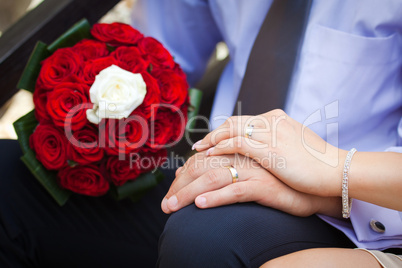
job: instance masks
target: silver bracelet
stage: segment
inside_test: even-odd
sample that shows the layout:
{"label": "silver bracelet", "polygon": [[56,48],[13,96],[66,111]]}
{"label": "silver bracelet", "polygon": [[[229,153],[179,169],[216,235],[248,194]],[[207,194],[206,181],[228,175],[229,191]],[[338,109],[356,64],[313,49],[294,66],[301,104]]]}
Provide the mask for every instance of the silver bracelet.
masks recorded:
{"label": "silver bracelet", "polygon": [[351,161],[354,154],[357,150],[353,147],[348,153],[346,158],[345,160],[343,172],[342,191],[342,212],[343,218],[349,219],[352,206],[352,199],[348,197],[348,180]]}

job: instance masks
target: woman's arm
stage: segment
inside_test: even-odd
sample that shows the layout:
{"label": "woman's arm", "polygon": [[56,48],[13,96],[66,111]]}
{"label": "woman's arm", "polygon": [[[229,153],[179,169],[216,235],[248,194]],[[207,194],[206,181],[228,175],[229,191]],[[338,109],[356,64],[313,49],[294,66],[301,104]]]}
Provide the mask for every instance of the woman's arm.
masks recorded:
{"label": "woman's arm", "polygon": [[[225,124],[208,134],[205,138],[195,145],[195,149],[201,151],[206,149],[209,156],[239,153],[252,158],[269,171],[289,186],[301,192],[326,197],[341,196],[343,169],[347,151],[339,149],[327,143],[312,131],[298,122],[286,115],[283,111],[277,110],[253,117],[247,116],[230,118]],[[349,197],[402,211],[402,155],[398,153],[384,152],[357,152],[352,160],[349,175]],[[251,125],[253,129],[251,137],[245,137],[246,131]]]}
{"label": "woman's arm", "polygon": [[391,152],[357,152],[352,160],[349,176],[349,196],[357,199],[382,206],[400,211],[402,211],[402,154]]}

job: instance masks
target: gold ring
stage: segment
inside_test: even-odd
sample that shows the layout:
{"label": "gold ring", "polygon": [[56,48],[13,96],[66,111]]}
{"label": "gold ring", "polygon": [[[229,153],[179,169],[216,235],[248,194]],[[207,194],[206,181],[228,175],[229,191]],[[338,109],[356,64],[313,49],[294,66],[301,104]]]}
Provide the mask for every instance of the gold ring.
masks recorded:
{"label": "gold ring", "polygon": [[231,173],[232,179],[232,183],[238,182],[239,179],[237,170],[233,167],[233,165],[229,166],[227,166],[227,167]]}
{"label": "gold ring", "polygon": [[254,125],[248,125],[246,128],[245,133],[245,137],[247,138],[251,138],[254,127]]}

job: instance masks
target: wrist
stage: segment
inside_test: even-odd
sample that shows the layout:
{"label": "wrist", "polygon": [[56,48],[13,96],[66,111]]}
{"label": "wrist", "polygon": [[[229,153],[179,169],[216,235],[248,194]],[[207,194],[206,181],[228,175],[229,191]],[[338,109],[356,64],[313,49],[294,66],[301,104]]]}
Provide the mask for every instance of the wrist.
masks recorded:
{"label": "wrist", "polygon": [[319,201],[318,199],[316,203],[318,206],[316,212],[318,214],[329,216],[337,218],[342,218],[341,208],[342,206],[342,201],[340,197],[321,197]]}
{"label": "wrist", "polygon": [[328,191],[328,196],[341,197],[342,195],[342,185],[343,175],[344,165],[348,152],[348,151],[340,149],[338,149],[337,154],[338,155],[334,156],[337,161],[337,165],[331,169],[331,176],[329,176]]}
{"label": "wrist", "polygon": [[349,173],[352,160],[353,156],[357,150],[353,147],[347,154],[343,169],[342,180],[342,212],[343,218],[349,218],[351,209],[352,201],[352,200],[349,196]]}

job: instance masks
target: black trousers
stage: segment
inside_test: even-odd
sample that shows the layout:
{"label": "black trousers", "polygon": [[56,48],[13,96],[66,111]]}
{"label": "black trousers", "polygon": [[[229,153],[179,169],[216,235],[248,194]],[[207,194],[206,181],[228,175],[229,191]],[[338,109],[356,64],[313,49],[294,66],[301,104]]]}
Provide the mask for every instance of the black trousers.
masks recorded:
{"label": "black trousers", "polygon": [[160,240],[158,266],[163,267],[258,267],[270,259],[301,250],[311,248],[334,247],[356,247],[353,243],[342,233],[314,215],[309,217],[298,217],[254,203],[243,203],[203,210],[191,205],[173,214],[169,219]]}
{"label": "black trousers", "polygon": [[73,195],[63,207],[59,206],[36,180],[20,160],[21,152],[18,141],[0,140],[0,267],[152,267],[156,267],[158,240],[168,217],[160,210],[160,203],[167,191],[175,174],[165,170],[166,178],[160,185],[149,193],[138,203],[127,200],[118,202],[107,196],[96,198]]}
{"label": "black trousers", "polygon": [[252,203],[239,204],[204,210],[198,209],[192,204],[169,217],[161,212],[160,204],[174,177],[174,170],[164,170],[166,177],[164,181],[136,204],[128,200],[118,202],[108,197],[95,198],[73,195],[64,207],[59,207],[30,173],[19,159],[21,153],[17,141],[0,140],[0,267],[155,267],[158,254],[158,240],[168,219],[159,247],[159,267],[256,267],[270,259],[288,253],[307,248],[318,247],[350,247],[354,246],[343,234],[314,216],[305,218],[295,217],[288,214]]}

